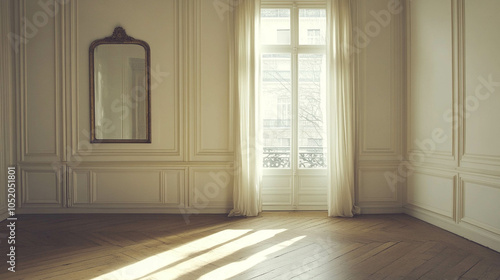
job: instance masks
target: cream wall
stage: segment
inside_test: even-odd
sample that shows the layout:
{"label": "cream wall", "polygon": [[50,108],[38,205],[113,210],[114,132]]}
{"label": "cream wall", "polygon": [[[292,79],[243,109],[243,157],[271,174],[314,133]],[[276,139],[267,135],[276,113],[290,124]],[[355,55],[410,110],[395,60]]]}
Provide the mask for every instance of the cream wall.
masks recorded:
{"label": "cream wall", "polygon": [[[0,187],[0,221],[8,217],[7,208],[7,168],[15,165],[15,131],[14,127],[15,123],[15,107],[13,89],[14,76],[13,73],[13,57],[14,53],[12,48],[7,39],[11,30],[12,22],[13,18],[11,17],[12,11],[12,6],[10,2],[6,1],[0,1],[0,36],[5,39],[0,40],[0,120],[0,183]],[[18,190],[16,194],[20,194]]]}
{"label": "cream wall", "polygon": [[403,87],[403,24],[404,13],[403,9],[404,1],[394,0],[359,0],[354,2],[354,28],[353,32],[355,52],[352,57],[356,59],[357,69],[355,80],[357,130],[356,169],[356,200],[363,213],[398,213],[402,212],[404,184],[399,181],[389,185],[387,178],[387,174],[397,173],[400,161],[403,154],[403,138],[404,134],[402,117]]}
{"label": "cream wall", "polygon": [[[149,0],[145,6],[144,1],[125,0],[49,1],[22,0],[13,2],[17,20],[25,18],[34,22],[36,32],[17,26],[16,32],[29,39],[28,43],[20,45],[17,87],[19,160],[22,190],[22,197],[18,203],[23,213],[124,212],[192,213],[228,212],[232,206],[233,109],[233,100],[229,92],[229,62],[228,13],[220,14],[211,1]],[[151,48],[152,144],[89,144],[89,112],[88,47],[93,40],[110,35],[116,26],[123,26],[129,35],[148,42]]]}
{"label": "cream wall", "polygon": [[500,35],[497,31],[500,22],[497,13],[500,9],[500,2],[495,0],[440,0],[421,0],[408,3],[407,20],[407,163],[411,169],[407,178],[406,212],[494,249],[500,250],[500,147],[498,140],[500,136],[500,82],[500,55],[498,51]]}
{"label": "cream wall", "polygon": [[[229,13],[211,1],[199,0],[150,0],[147,5],[140,1],[128,0],[46,1],[22,0],[13,2],[17,21],[16,32],[28,38],[27,43],[19,46],[17,67],[18,152],[22,188],[20,204],[23,213],[120,212],[227,212],[232,206],[233,97],[230,93],[232,73],[229,66],[231,62]],[[402,103],[402,76],[403,17],[400,0],[360,0],[355,2],[353,15],[357,37],[352,57],[358,67],[356,83],[357,125],[357,202],[363,209],[363,213],[379,213],[402,212],[402,182],[389,187],[385,173],[396,171],[403,152]],[[122,25],[130,35],[149,43],[152,51],[152,144],[89,144],[88,47],[93,40],[110,35],[116,25]],[[19,23],[24,17],[34,23],[34,29],[20,27]]]}

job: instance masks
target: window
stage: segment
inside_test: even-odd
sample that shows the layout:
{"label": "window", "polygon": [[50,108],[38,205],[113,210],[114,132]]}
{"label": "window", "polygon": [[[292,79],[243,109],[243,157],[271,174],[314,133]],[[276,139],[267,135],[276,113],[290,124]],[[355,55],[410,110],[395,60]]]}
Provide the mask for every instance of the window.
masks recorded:
{"label": "window", "polygon": [[260,20],[261,26],[260,46],[261,60],[260,68],[261,74],[259,97],[260,124],[263,141],[262,204],[264,210],[325,210],[327,193],[326,144],[326,73],[326,3],[316,2],[280,2],[274,6],[263,1]]}
{"label": "window", "polygon": [[326,134],[325,115],[326,93],[326,10],[306,7],[292,8],[263,8],[261,12],[261,52],[261,105],[263,132],[265,136],[264,151],[264,168],[314,169],[327,167],[324,159],[326,149],[324,145]]}

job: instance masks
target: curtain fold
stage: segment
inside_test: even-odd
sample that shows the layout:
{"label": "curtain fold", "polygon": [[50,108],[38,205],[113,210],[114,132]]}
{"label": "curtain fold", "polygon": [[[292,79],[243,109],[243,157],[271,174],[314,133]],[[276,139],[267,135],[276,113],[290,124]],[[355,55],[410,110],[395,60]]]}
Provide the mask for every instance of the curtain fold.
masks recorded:
{"label": "curtain fold", "polygon": [[327,52],[329,66],[328,109],[328,129],[329,141],[328,157],[329,161],[328,168],[328,216],[350,217],[359,213],[360,209],[354,205],[354,188],[355,140],[354,135],[355,115],[353,81],[353,64],[351,59],[352,33],[351,13],[350,0],[329,0],[327,6],[328,29]]}
{"label": "curtain fold", "polygon": [[261,154],[259,150],[258,115],[258,97],[257,92],[259,52],[257,46],[260,15],[260,0],[240,0],[233,13],[235,51],[234,55],[235,63],[237,100],[236,113],[237,130],[236,134],[233,199],[234,209],[230,211],[229,216],[256,216],[261,212],[260,189],[262,178],[261,173]]}

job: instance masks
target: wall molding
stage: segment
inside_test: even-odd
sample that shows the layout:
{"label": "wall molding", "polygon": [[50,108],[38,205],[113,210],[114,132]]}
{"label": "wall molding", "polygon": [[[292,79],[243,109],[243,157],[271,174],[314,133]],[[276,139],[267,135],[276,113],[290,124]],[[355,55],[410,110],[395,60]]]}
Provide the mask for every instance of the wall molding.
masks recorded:
{"label": "wall molding", "polygon": [[[189,157],[191,161],[223,161],[232,160],[233,156],[234,128],[234,103],[231,83],[227,86],[228,94],[228,102],[229,106],[227,118],[228,122],[227,132],[227,139],[228,146],[221,149],[206,147],[203,142],[202,131],[202,110],[202,65],[203,58],[202,56],[203,42],[202,38],[203,14],[203,0],[190,0],[186,1],[185,16],[189,20],[188,28],[184,30],[187,40],[183,42],[183,49],[187,49],[188,61],[188,68],[186,73],[187,81],[186,89],[188,89],[189,103],[189,119],[190,135],[189,139],[190,147],[190,152]],[[230,24],[227,19],[222,19],[224,25]],[[228,73],[230,69],[230,64],[228,64]],[[233,81],[229,77],[229,84]],[[232,55],[229,52],[228,57]],[[231,63],[231,58],[228,62]]]}
{"label": "wall molding", "polygon": [[466,194],[467,183],[477,184],[478,185],[496,190],[500,195],[500,187],[499,178],[491,176],[486,177],[482,176],[466,175],[460,175],[459,194],[459,198],[458,203],[459,207],[458,216],[458,221],[461,223],[466,223],[472,226],[486,230],[491,232],[500,236],[500,227],[497,228],[480,221],[471,217],[467,217],[465,212],[467,209],[465,205],[467,197]]}
{"label": "wall molding", "polygon": [[[426,161],[432,163],[450,166],[457,166],[458,162],[458,148],[457,144],[458,138],[458,131],[452,127],[459,127],[455,117],[451,124],[452,130],[451,151],[443,151],[437,150],[433,151],[416,149],[413,144],[414,137],[412,135],[412,104],[411,100],[412,92],[412,65],[411,61],[412,45],[412,11],[412,2],[407,0],[405,3],[406,13],[406,18],[405,22],[406,26],[406,107],[407,111],[406,118],[406,124],[407,128],[406,135],[406,155],[407,159],[411,154],[425,154]],[[457,44],[456,36],[457,24],[455,16],[456,5],[454,0],[450,0],[451,24],[452,34],[451,34],[452,60],[452,69],[449,70],[452,72],[452,101],[450,105],[453,117],[458,114],[457,109],[459,107],[454,105],[458,99],[459,89],[457,86],[458,80]]]}
{"label": "wall molding", "polygon": [[[163,207],[180,207],[185,204],[185,192],[187,180],[187,167],[170,167],[166,168],[161,166],[145,166],[139,167],[130,165],[126,167],[117,166],[68,167],[68,207],[73,208],[129,208],[142,207],[146,208]],[[99,186],[97,181],[100,174],[110,174],[113,173],[121,173],[125,174],[136,173],[140,174],[155,173],[153,177],[158,176],[158,201],[145,202],[129,201],[101,201],[97,195]],[[169,175],[177,178],[178,183],[173,189],[169,189]],[[86,181],[84,187],[78,184],[79,179]],[[173,191],[178,192],[170,198],[169,193]],[[79,193],[84,195],[79,198]]]}
{"label": "wall molding", "polygon": [[454,172],[448,171],[444,171],[434,170],[423,168],[419,168],[413,172],[411,176],[415,176],[417,174],[425,175],[435,177],[444,178],[452,181],[452,195],[451,199],[452,207],[449,212],[442,209],[439,209],[427,203],[413,200],[410,196],[410,183],[407,183],[407,193],[405,201],[406,203],[405,207],[412,209],[419,208],[426,211],[437,214],[447,219],[455,221],[457,218],[456,214],[457,210],[457,206],[456,201],[457,201],[458,185],[458,174]]}
{"label": "wall molding", "polygon": [[467,76],[467,70],[465,66],[467,53],[466,50],[466,40],[467,36],[466,31],[466,25],[465,2],[464,0],[456,0],[457,10],[456,14],[458,25],[457,31],[458,45],[458,64],[459,66],[458,77],[463,82],[459,83],[460,92],[458,105],[461,118],[459,145],[459,156],[460,160],[459,164],[461,167],[481,169],[498,172],[500,169],[500,155],[482,154],[476,154],[467,152],[467,116],[466,118],[467,110],[466,98],[468,97],[466,84]]}
{"label": "wall molding", "polygon": [[[18,190],[18,195],[21,198],[18,202],[17,208],[28,208],[32,207],[39,208],[53,208],[51,207],[61,208],[66,206],[66,200],[64,199],[66,196],[66,166],[62,165],[55,165],[51,166],[40,164],[18,164],[18,186],[20,187]],[[41,183],[38,179],[35,184],[29,182],[29,176],[32,174],[42,174],[49,175],[49,177],[53,177],[53,181],[48,183],[53,184],[53,192],[48,194],[54,198],[52,199],[44,199],[36,198],[36,195],[40,195],[31,187],[35,187],[39,188]],[[45,189],[42,192],[46,195],[49,190]]]}
{"label": "wall molding", "polygon": [[[120,144],[116,145],[110,144],[90,144],[88,137],[84,135],[88,139],[84,140],[80,134],[83,131],[90,135],[90,132],[85,128],[80,127],[80,122],[83,114],[80,111],[80,101],[83,95],[79,90],[79,64],[88,62],[87,60],[83,61],[79,61],[79,52],[87,50],[79,50],[78,45],[78,36],[79,32],[78,19],[78,1],[74,0],[69,0],[64,6],[64,19],[61,23],[65,31],[65,36],[63,36],[64,44],[67,51],[65,72],[69,73],[65,79],[67,92],[71,93],[65,106],[68,108],[67,117],[68,121],[67,130],[68,143],[71,143],[67,150],[67,161],[73,161],[79,159],[90,161],[106,161],[124,159],[129,159],[135,161],[148,160],[171,161],[180,161],[185,160],[184,155],[184,150],[182,138],[184,137],[184,100],[181,94],[181,85],[178,81],[181,79],[180,72],[180,58],[181,48],[178,44],[174,44],[174,50],[173,57],[175,58],[174,97],[175,122],[174,123],[174,148],[157,148],[153,149],[142,144]],[[182,35],[178,32],[181,22],[179,16],[174,11],[175,39],[178,42]],[[153,142],[158,144],[158,138],[155,138],[158,132],[154,125],[157,121],[154,115],[152,118]],[[177,11],[179,5],[179,1],[174,1],[174,10]],[[152,68],[156,65],[152,63]]]}
{"label": "wall molding", "polygon": [[[392,20],[390,24],[391,42],[390,46],[392,55],[391,56],[391,76],[390,87],[391,96],[390,101],[391,105],[390,118],[391,121],[390,128],[391,133],[390,138],[391,140],[387,147],[369,147],[365,133],[369,129],[365,126],[367,116],[365,113],[369,105],[363,98],[362,92],[366,95],[369,91],[366,86],[362,81],[367,80],[360,77],[366,77],[366,71],[363,71],[361,66],[364,62],[366,55],[366,51],[361,50],[361,52],[355,55],[355,62],[357,70],[357,74],[360,78],[356,80],[357,104],[358,119],[357,124],[359,136],[358,137],[358,156],[359,160],[400,160],[402,149],[402,123],[401,119],[402,105],[402,100],[401,93],[404,91],[403,86],[403,73],[402,69],[404,57],[402,49],[403,36],[404,32],[401,26],[403,22],[403,14],[392,15]],[[359,28],[363,19],[360,15],[361,13],[366,14],[365,9],[355,2],[353,20]]]}
{"label": "wall molding", "polygon": [[[63,99],[61,90],[60,67],[62,57],[61,52],[61,46],[58,42],[59,25],[57,23],[61,17],[61,13],[54,10],[54,31],[55,37],[54,42],[54,56],[55,60],[54,68],[48,71],[54,71],[54,102],[53,106],[55,111],[53,136],[55,140],[54,147],[40,150],[33,150],[29,145],[30,132],[28,125],[29,120],[28,113],[28,103],[30,102],[28,94],[29,89],[27,72],[29,61],[27,55],[27,47],[30,43],[29,41],[19,44],[19,51],[17,65],[19,65],[17,76],[18,106],[17,110],[18,128],[18,138],[20,141],[18,156],[20,162],[60,161],[63,157],[62,152],[62,132],[60,128],[63,121],[62,118],[61,104]],[[28,40],[34,40],[27,33],[26,26],[22,19],[31,19],[27,14],[26,0],[15,1],[17,7],[16,11],[17,17],[17,27],[16,32],[22,38],[31,38]],[[47,28],[45,25],[39,28]],[[35,39],[38,33],[34,33]],[[52,110],[50,107],[46,110]]]}
{"label": "wall molding", "polygon": [[[216,208],[231,209],[233,205],[233,176],[234,168],[227,166],[215,166],[213,165],[209,167],[190,167],[188,171],[189,172],[188,195],[187,208],[196,210],[205,209]],[[197,180],[197,175],[208,177],[211,179],[202,183]],[[215,200],[223,198],[224,196],[225,200]]]}
{"label": "wall molding", "polygon": [[[394,189],[391,189],[389,185],[385,185],[384,187],[390,190],[392,195],[389,197],[373,197],[365,196],[363,192],[362,186],[364,185],[363,178],[363,174],[366,172],[379,172],[385,178],[385,172],[391,172],[399,176],[398,169],[399,166],[391,165],[382,166],[378,165],[366,166],[368,165],[358,166],[357,173],[357,185],[356,200],[360,207],[364,208],[365,206],[384,205],[386,208],[388,205],[401,208],[402,204],[402,200],[401,193],[402,185],[399,181]],[[369,183],[365,184],[372,187],[372,188],[379,187]]]}

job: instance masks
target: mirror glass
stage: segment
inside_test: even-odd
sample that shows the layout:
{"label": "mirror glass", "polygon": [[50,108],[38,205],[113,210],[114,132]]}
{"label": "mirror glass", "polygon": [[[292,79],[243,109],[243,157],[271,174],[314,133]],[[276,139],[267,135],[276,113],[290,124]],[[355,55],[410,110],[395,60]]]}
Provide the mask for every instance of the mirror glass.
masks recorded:
{"label": "mirror glass", "polygon": [[[94,41],[99,43],[91,47],[91,67],[91,113],[92,143],[118,143],[122,142],[131,143],[150,143],[150,133],[149,106],[150,102],[149,85],[149,49],[141,44],[135,44],[130,40],[122,43],[114,41],[105,42],[107,38]],[[119,39],[124,39],[123,34]]]}

